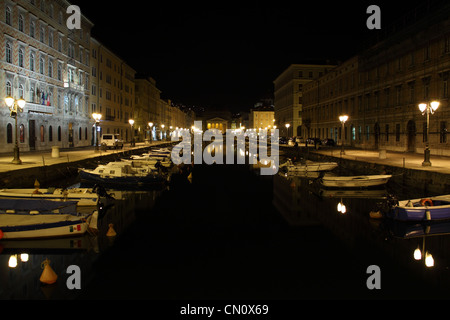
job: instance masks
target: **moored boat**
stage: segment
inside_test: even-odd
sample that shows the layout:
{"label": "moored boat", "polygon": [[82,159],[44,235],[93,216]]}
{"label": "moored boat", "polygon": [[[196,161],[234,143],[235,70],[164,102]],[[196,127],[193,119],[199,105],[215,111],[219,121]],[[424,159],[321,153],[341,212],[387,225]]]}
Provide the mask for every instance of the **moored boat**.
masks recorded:
{"label": "moored boat", "polygon": [[33,189],[29,188],[27,189],[0,189],[0,198],[15,198],[38,199],[43,199],[55,201],[77,201],[77,206],[96,206],[99,200],[99,195],[91,188],[71,188],[67,189],[61,188],[39,188]]}
{"label": "moored boat", "polygon": [[279,166],[279,168],[286,167],[288,171],[300,172],[311,171],[327,171],[332,170],[338,166],[339,165],[335,162],[320,162],[306,161],[306,163],[296,163],[294,164],[291,159],[288,159],[287,161]]}
{"label": "moored boat", "polygon": [[413,199],[398,201],[398,204],[393,205],[388,212],[388,217],[402,221],[429,221],[450,219],[450,195],[443,195],[439,196],[417,199]]}
{"label": "moored boat", "polygon": [[392,176],[390,175],[371,175],[349,176],[326,176],[326,175],[320,179],[323,186],[328,187],[350,188],[359,187],[367,187],[378,186],[386,184]]}
{"label": "moored boat", "polygon": [[96,210],[90,215],[84,216],[77,213],[77,201],[58,202],[40,199],[0,199],[0,239],[25,239],[48,238],[83,235],[87,230],[88,226],[93,214],[98,214]]}

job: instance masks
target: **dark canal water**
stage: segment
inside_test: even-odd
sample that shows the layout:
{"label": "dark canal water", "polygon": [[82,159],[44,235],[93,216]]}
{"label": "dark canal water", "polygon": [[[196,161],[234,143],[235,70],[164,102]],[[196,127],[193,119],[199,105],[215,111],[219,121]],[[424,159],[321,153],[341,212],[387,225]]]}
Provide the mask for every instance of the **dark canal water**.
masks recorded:
{"label": "dark canal water", "polygon": [[[444,223],[439,234],[423,236],[426,228],[369,219],[369,211],[384,194],[384,190],[331,196],[320,191],[313,180],[305,178],[288,178],[282,175],[262,176],[247,165],[195,165],[192,182],[184,181],[168,190],[129,192],[108,209],[99,223],[99,236],[86,235],[80,238],[29,242],[0,242],[0,298],[6,299],[275,299],[450,298],[450,239]],[[58,278],[54,285],[40,285],[39,278],[42,272],[41,264],[47,257]],[[78,265],[81,271],[81,289],[69,290],[66,285],[69,265]],[[379,266],[381,273],[381,289],[368,289],[366,282],[370,275],[366,269],[372,265]],[[432,254],[435,264],[430,268],[425,266],[424,260],[414,260],[415,249]],[[29,253],[27,262],[19,260],[16,268],[7,267],[10,255]],[[111,238],[105,236],[111,222],[118,236]],[[398,193],[403,190],[394,182],[389,182],[387,189]],[[336,208],[341,200],[347,208],[346,214],[339,213]],[[409,237],[414,227],[414,237]]]}

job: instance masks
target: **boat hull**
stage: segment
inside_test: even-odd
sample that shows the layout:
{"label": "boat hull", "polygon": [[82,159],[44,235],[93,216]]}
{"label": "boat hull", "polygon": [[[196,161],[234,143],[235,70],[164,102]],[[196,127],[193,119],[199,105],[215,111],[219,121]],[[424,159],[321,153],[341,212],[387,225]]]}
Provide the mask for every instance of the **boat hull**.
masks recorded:
{"label": "boat hull", "polygon": [[60,188],[56,190],[52,193],[48,193],[47,189],[39,189],[40,193],[34,193],[35,189],[2,189],[0,192],[0,198],[12,198],[35,199],[41,199],[64,202],[69,201],[76,201],[78,206],[93,206],[97,205],[99,198],[97,194],[88,192],[87,189],[70,190],[67,195],[59,193]]}
{"label": "boat hull", "polygon": [[425,205],[421,203],[425,199],[419,199],[407,200],[399,201],[399,204],[392,207],[388,213],[388,217],[401,221],[428,221],[445,220],[450,219],[450,195],[445,196],[441,196],[428,198],[433,202],[433,205]]}
{"label": "boat hull", "polygon": [[325,162],[323,163],[317,163],[301,165],[286,165],[287,168],[289,172],[308,172],[325,171],[329,171],[335,169],[338,165],[337,163],[331,162]]}
{"label": "boat hull", "polygon": [[378,186],[386,184],[391,177],[391,175],[381,175],[377,176],[360,176],[338,177],[323,177],[321,182],[323,186],[328,187],[350,188],[361,187],[369,187]]}
{"label": "boat hull", "polygon": [[136,176],[114,177],[102,176],[80,169],[79,172],[80,180],[88,182],[100,183],[106,185],[114,185],[137,186],[147,185],[151,186],[156,185],[161,185],[165,183],[166,179],[161,176],[155,176],[151,174],[147,175],[140,176]]}

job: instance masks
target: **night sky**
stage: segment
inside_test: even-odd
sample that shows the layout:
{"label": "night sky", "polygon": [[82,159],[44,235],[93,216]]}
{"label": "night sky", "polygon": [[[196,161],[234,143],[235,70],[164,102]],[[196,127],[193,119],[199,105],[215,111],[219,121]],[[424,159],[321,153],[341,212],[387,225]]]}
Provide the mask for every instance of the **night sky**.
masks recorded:
{"label": "night sky", "polygon": [[[92,35],[120,56],[138,72],[148,74],[156,80],[157,86],[162,92],[162,98],[169,98],[174,101],[209,108],[224,108],[234,112],[242,110],[247,111],[261,98],[273,92],[273,80],[292,63],[316,63],[343,61],[359,52],[368,39],[375,37],[400,16],[412,8],[417,1],[383,1],[379,2],[359,1],[353,3],[313,1],[309,5],[302,1],[168,1],[94,1],[76,0],[72,0],[95,25],[92,31]],[[366,29],[367,7],[371,4],[378,4],[381,9],[382,31]]]}

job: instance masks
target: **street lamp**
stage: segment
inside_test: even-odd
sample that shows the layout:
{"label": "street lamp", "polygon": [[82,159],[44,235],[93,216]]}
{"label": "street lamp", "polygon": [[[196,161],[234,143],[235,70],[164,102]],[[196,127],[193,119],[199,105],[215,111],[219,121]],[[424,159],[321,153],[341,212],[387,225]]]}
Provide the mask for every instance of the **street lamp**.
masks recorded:
{"label": "street lamp", "polygon": [[290,124],[288,123],[286,123],[285,126],[287,130],[287,135],[289,138],[289,130]]}
{"label": "street lamp", "polygon": [[164,136],[165,139],[165,133],[164,129],[165,125],[163,123],[161,126],[162,130],[161,135],[161,140],[162,140]]}
{"label": "street lamp", "polygon": [[99,150],[98,137],[98,128],[99,122],[101,119],[102,115],[98,113],[93,113],[92,116],[95,121],[95,125],[94,123],[95,129],[95,150],[97,151]]}
{"label": "street lamp", "polygon": [[12,161],[13,164],[21,164],[22,162],[20,158],[20,154],[18,140],[18,129],[17,122],[18,112],[23,112],[23,108],[24,108],[26,103],[24,99],[22,98],[16,100],[12,97],[8,95],[5,99],[5,104],[9,107],[10,111],[10,116],[15,119],[15,139],[14,154],[14,158]]}
{"label": "street lamp", "polygon": [[348,116],[346,115],[341,115],[339,118],[340,121],[342,125],[341,134],[341,149],[340,156],[345,155],[344,146],[344,129],[345,123],[348,119]]}
{"label": "street lamp", "polygon": [[129,119],[129,123],[131,127],[131,147],[134,147],[135,146],[134,139],[134,130],[133,126],[135,121],[133,119]]}
{"label": "street lamp", "polygon": [[426,145],[424,151],[424,161],[422,162],[422,166],[431,166],[430,158],[429,139],[429,118],[430,114],[434,114],[434,113],[438,108],[440,104],[438,101],[433,101],[430,103],[423,103],[419,104],[419,109],[422,113],[422,116],[426,114],[427,118],[426,127]]}
{"label": "street lamp", "polygon": [[150,129],[150,144],[152,141],[152,131],[153,123],[151,122],[149,122],[148,125]]}

